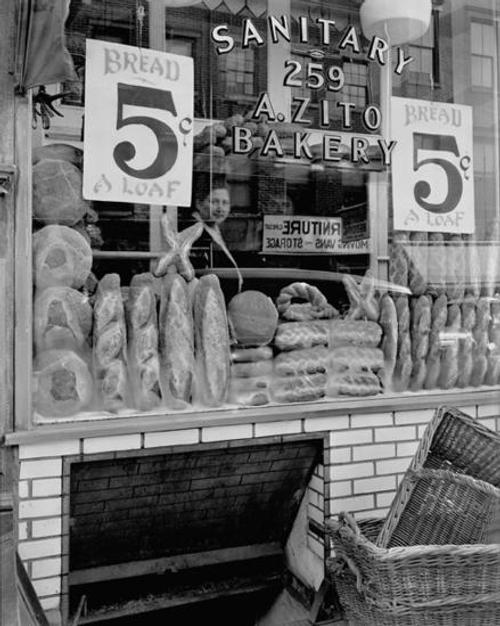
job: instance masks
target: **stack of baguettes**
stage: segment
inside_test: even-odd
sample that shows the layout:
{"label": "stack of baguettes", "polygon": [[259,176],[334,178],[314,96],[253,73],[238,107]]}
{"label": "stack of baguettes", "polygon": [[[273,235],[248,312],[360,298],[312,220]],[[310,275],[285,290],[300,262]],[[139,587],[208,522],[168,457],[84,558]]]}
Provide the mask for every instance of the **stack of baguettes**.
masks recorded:
{"label": "stack of baguettes", "polygon": [[[397,354],[393,380],[394,391],[419,391],[423,389],[448,389],[500,384],[500,302],[494,297],[499,281],[499,252],[494,244],[488,245],[488,253],[480,255],[478,246],[471,236],[437,233],[398,232],[394,235],[390,251],[390,281],[409,290],[410,295],[399,295],[396,291],[389,296],[394,302],[397,314]],[[499,226],[497,222],[492,230],[492,243],[498,240]]]}

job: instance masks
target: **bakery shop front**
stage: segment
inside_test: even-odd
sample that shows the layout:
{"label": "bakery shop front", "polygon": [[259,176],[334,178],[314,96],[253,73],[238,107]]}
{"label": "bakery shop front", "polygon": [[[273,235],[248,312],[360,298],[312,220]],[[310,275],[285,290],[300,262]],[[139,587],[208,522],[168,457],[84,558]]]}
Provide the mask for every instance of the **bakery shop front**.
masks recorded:
{"label": "bakery shop front", "polygon": [[[16,311],[11,416],[4,441],[14,456],[17,549],[42,605],[53,623],[91,623],[180,605],[146,586],[140,600],[125,592],[143,577],[225,563],[228,570],[253,556],[285,559],[286,570],[317,613],[312,623],[329,623],[325,601],[323,520],[347,509],[360,518],[384,515],[434,408],[443,404],[460,407],[492,427],[500,430],[500,191],[498,6],[488,0],[440,0],[400,3],[395,0],[71,0],[63,29],[71,70],[56,83],[18,90],[15,113],[17,169],[14,244],[15,282],[0,274],[13,291]],[[273,603],[284,589],[267,585],[264,605],[271,609],[248,624],[278,624]],[[227,581],[212,598],[229,595]]]}

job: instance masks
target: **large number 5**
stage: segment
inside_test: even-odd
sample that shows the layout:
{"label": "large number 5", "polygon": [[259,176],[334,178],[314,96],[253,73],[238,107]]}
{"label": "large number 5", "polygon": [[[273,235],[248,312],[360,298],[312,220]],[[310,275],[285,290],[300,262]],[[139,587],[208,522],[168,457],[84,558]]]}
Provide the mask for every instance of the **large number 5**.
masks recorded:
{"label": "large number 5", "polygon": [[152,164],[144,169],[134,169],[127,162],[134,158],[136,151],[135,145],[128,141],[124,141],[115,146],[113,156],[118,167],[127,174],[140,179],[154,179],[162,176],[169,171],[177,160],[178,150],[178,142],[175,134],[169,126],[156,118],[144,116],[134,116],[124,117],[123,110],[126,105],[140,107],[146,107],[171,112],[173,116],[177,115],[171,92],[147,87],[118,83],[118,95],[117,118],[116,126],[117,130],[129,125],[142,125],[150,129],[154,134],[158,143],[158,153]]}
{"label": "large number 5", "polygon": [[413,133],[414,151],[413,168],[415,172],[425,165],[432,164],[442,168],[447,177],[448,189],[447,195],[443,202],[436,204],[430,203],[425,200],[431,194],[431,188],[428,182],[421,180],[415,186],[414,191],[414,195],[417,202],[422,208],[430,212],[441,214],[448,213],[454,210],[459,203],[463,192],[463,184],[461,173],[453,163],[443,158],[430,158],[418,161],[419,152],[424,149],[420,146],[426,138],[432,141],[439,140],[438,147],[429,149],[429,151],[436,152],[446,152],[451,153],[458,157],[459,152],[455,136],[444,136],[420,133]]}

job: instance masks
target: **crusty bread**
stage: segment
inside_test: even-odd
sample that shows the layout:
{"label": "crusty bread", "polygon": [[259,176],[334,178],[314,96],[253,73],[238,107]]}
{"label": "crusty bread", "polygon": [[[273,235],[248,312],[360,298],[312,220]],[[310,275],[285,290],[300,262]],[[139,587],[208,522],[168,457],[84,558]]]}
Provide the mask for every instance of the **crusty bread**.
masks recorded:
{"label": "crusty bread", "polygon": [[380,314],[379,323],[383,332],[381,347],[384,357],[384,370],[382,380],[385,390],[387,391],[392,389],[393,384],[392,380],[397,358],[398,336],[398,323],[396,306],[392,297],[388,294],[384,294],[381,299],[380,304]]}
{"label": "crusty bread", "polygon": [[230,346],[225,303],[218,279],[215,275],[210,274],[202,277],[195,290],[194,309],[196,370],[196,398],[202,405],[211,407],[220,406],[226,399],[228,391],[230,376]]}
{"label": "crusty bread", "polygon": [[159,321],[160,383],[163,401],[171,408],[183,408],[190,402],[193,389],[195,365],[194,348],[194,333],[192,307],[185,279],[179,274],[168,274],[162,278]]}

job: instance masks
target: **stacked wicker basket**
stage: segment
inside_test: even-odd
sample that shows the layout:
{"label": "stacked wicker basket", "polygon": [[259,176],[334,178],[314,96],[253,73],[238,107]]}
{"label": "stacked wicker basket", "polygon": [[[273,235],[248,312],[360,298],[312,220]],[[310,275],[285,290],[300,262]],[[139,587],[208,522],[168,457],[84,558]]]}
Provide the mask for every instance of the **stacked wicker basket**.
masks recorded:
{"label": "stacked wicker basket", "polygon": [[329,561],[329,570],[349,622],[353,626],[492,626],[500,623],[500,543],[490,543],[492,527],[500,506],[500,437],[457,409],[440,408],[428,427],[385,520],[370,520],[357,524],[349,514],[339,515],[339,521],[328,523],[336,556]]}

